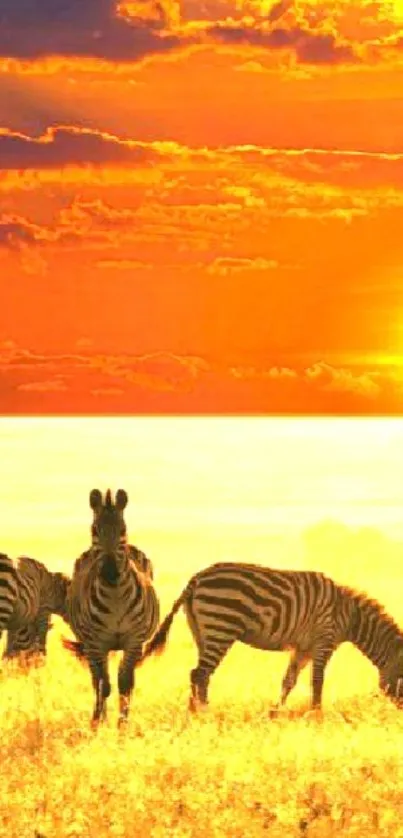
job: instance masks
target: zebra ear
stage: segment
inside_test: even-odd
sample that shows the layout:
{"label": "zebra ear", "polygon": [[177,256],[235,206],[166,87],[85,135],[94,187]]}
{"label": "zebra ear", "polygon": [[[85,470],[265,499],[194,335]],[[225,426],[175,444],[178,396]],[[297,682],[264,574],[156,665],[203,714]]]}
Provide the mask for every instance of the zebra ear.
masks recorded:
{"label": "zebra ear", "polygon": [[89,500],[90,498],[90,506],[93,510],[94,512],[98,510],[102,505],[102,495],[99,489],[93,489],[90,493]]}
{"label": "zebra ear", "polygon": [[115,504],[118,509],[123,511],[123,509],[127,506],[128,500],[128,496],[125,490],[121,489],[118,489],[116,493],[115,500]]}

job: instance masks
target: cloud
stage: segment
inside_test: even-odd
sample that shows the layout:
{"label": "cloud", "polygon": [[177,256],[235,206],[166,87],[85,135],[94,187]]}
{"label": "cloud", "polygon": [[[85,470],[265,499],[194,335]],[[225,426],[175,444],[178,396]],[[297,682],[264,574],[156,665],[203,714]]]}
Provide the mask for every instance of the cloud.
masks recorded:
{"label": "cloud", "polygon": [[[20,216],[8,214],[0,217],[0,249],[17,253],[21,260],[21,265],[24,272],[34,274],[46,274],[47,264],[44,258],[46,249],[55,248],[76,249],[78,244],[88,248],[94,248],[98,250],[115,248],[133,227],[135,212],[130,209],[112,207],[99,199],[89,201],[74,200],[71,205],[60,210],[52,226],[38,225]],[[119,266],[119,260],[106,260],[104,267]],[[145,269],[147,265],[138,261],[136,266]]]}
{"label": "cloud", "polygon": [[324,362],[319,362],[310,367],[305,370],[305,376],[308,381],[318,384],[325,390],[339,392],[351,392],[369,399],[373,399],[380,395],[381,389],[379,382],[379,373],[356,374],[351,370],[343,368],[335,368]]}
{"label": "cloud", "polygon": [[[40,171],[49,172],[67,167],[81,167],[85,175],[91,166],[89,182],[97,178],[98,166],[108,170],[112,184],[117,170],[122,169],[122,184],[129,176],[132,168],[135,176],[144,169],[148,178],[155,173],[154,181],[148,181],[151,189],[159,189],[168,193],[182,189],[185,193],[196,168],[205,171],[210,167],[217,179],[217,166],[223,169],[237,163],[251,167],[256,165],[256,175],[263,166],[271,172],[312,183],[325,182],[358,186],[374,186],[403,185],[403,154],[399,152],[388,153],[377,150],[335,149],[331,147],[313,148],[300,146],[280,148],[259,146],[252,144],[223,146],[219,148],[191,147],[175,142],[161,141],[145,142],[121,137],[105,132],[73,126],[56,125],[49,127],[41,136],[31,136],[0,127],[0,169],[3,173],[3,183],[7,177],[14,177],[13,186],[21,179],[21,188],[34,188],[40,184]],[[239,197],[242,193],[247,204],[248,195],[256,204],[257,199],[246,185],[228,182],[226,193]],[[210,185],[205,196],[213,205],[217,199]],[[165,169],[166,176],[161,184],[160,172]],[[172,174],[173,163],[178,173],[175,178]],[[97,212],[95,200],[92,212]],[[98,175],[97,186],[102,186]]]}
{"label": "cloud", "polygon": [[145,263],[138,260],[120,258],[122,259],[111,259],[98,261],[96,266],[102,270],[109,270],[109,269],[122,271],[131,270],[152,270],[154,266],[152,263]]}
{"label": "cloud", "polygon": [[[273,219],[282,223],[285,236],[292,236],[297,229],[316,230],[342,239],[349,226],[365,254],[369,249],[360,243],[365,229],[382,229],[385,222],[392,231],[403,205],[403,154],[318,149],[264,148],[253,145],[234,145],[216,149],[192,148],[174,143],[141,143],[106,136],[117,149],[134,156],[135,165],[126,162],[99,175],[94,168],[92,180],[65,185],[60,169],[32,169],[32,176],[44,177],[31,195],[25,194],[25,186],[8,193],[4,205],[15,210],[0,214],[0,255],[3,263],[8,260],[14,271],[19,265],[26,274],[40,275],[57,268],[55,260],[67,251],[81,252],[92,271],[143,272],[152,279],[163,264],[165,273],[193,270],[221,276],[281,269],[305,268],[312,257],[304,245],[300,251],[293,249],[295,262],[281,246],[281,238],[270,236]],[[54,128],[46,143],[23,137],[19,156],[14,156],[15,174],[25,166],[26,147],[34,146],[34,162],[39,163],[36,147],[44,148],[50,159],[41,164],[56,165],[57,158],[51,148],[60,130]],[[355,280],[351,272],[345,274],[343,282],[354,286]],[[139,164],[136,149],[151,166]],[[30,213],[29,218],[16,211],[19,206]],[[390,276],[382,278],[385,287],[391,284]],[[80,136],[72,131],[73,145]],[[310,281],[306,273],[301,281],[305,284]],[[371,235],[371,247],[375,247],[375,238]],[[91,131],[98,140],[104,136]],[[4,136],[0,135],[0,155]]]}
{"label": "cloud", "polygon": [[260,62],[250,60],[238,65],[234,66],[234,71],[240,72],[255,73],[261,74],[262,73],[267,73],[269,69],[265,68]]}
{"label": "cloud", "polygon": [[47,263],[36,246],[40,243],[50,239],[47,230],[25,219],[15,215],[4,215],[0,217],[0,250],[14,252],[19,256],[21,267],[24,273],[34,275],[44,275],[47,271]]}
{"label": "cloud", "polygon": [[125,382],[147,389],[166,392],[190,391],[199,377],[208,370],[208,366],[202,358],[188,356],[180,356],[167,352],[158,352],[137,357],[133,356],[96,356],[91,359],[90,366],[100,370],[107,375]]}
{"label": "cloud", "polygon": [[293,5],[293,0],[279,0],[279,2],[275,2],[273,6],[270,9],[267,17],[270,22],[274,22],[284,16],[284,15]]}
{"label": "cloud", "polygon": [[38,169],[57,168],[65,166],[104,165],[150,165],[158,160],[161,156],[149,145],[127,140],[122,140],[115,136],[103,132],[71,126],[48,127],[44,134],[38,137],[32,137],[6,129],[0,129],[0,170],[21,169]]}
{"label": "cloud", "polygon": [[40,229],[37,225],[29,223],[26,220],[13,215],[4,215],[0,217],[0,248],[4,247],[8,249],[19,249],[22,244],[31,244],[36,243]]}
{"label": "cloud", "polygon": [[360,61],[352,46],[347,43],[338,42],[335,34],[315,31],[296,26],[289,29],[279,27],[275,28],[269,28],[264,25],[243,25],[218,22],[208,27],[206,31],[217,41],[230,45],[252,46],[276,50],[281,49],[293,49],[298,60],[302,63],[322,64],[353,63]]}
{"label": "cloud", "polygon": [[23,392],[62,392],[67,390],[67,387],[64,381],[58,376],[57,378],[34,382],[30,382],[23,384],[19,385],[19,390]]}
{"label": "cloud", "polygon": [[286,381],[306,384],[327,393],[336,393],[353,394],[368,399],[373,400],[380,396],[382,387],[379,371],[374,370],[367,372],[357,372],[353,369],[335,367],[323,361],[319,361],[299,371],[288,367],[271,367],[267,369],[258,369],[254,367],[235,367],[231,369],[231,374],[236,378],[245,380],[264,381]]}
{"label": "cloud", "polygon": [[[82,346],[81,352],[58,355],[47,355],[20,348],[14,341],[7,340],[0,343],[0,374],[12,375],[20,392],[45,392],[66,390],[68,381],[71,390],[71,381],[84,377],[88,384],[88,391],[100,396],[105,389],[110,395],[111,387],[114,395],[128,387],[158,392],[190,392],[199,377],[208,372],[209,366],[203,359],[196,356],[182,356],[164,351],[140,355],[107,355],[89,351],[89,346]],[[38,375],[41,371],[45,377],[38,381]],[[49,377],[49,370],[54,371],[54,376]],[[94,386],[95,382],[99,382],[99,386]]]}
{"label": "cloud", "polygon": [[149,15],[133,17],[118,14],[118,0],[42,0],[36,4],[25,0],[0,0],[0,56],[11,56],[22,59],[34,59],[49,55],[82,56],[98,57],[114,61],[137,61],[149,55],[167,52],[180,46],[182,41],[174,34],[161,31],[166,21],[165,14],[155,15],[152,6],[156,7],[158,3],[148,4]]}
{"label": "cloud", "polygon": [[[135,164],[125,163],[99,176],[94,172],[92,182],[58,185],[63,176],[59,169],[43,169],[40,184],[29,196],[24,187],[8,192],[4,205],[14,209],[0,215],[0,244],[1,270],[7,259],[13,271],[21,267],[25,274],[40,275],[59,269],[56,262],[68,251],[82,254],[90,271],[144,273],[152,282],[161,268],[172,277],[181,270],[220,276],[263,273],[280,267],[285,270],[302,269],[305,295],[310,294],[309,265],[312,255],[307,247],[285,251],[279,237],[270,235],[273,219],[282,224],[285,238],[304,228],[309,236],[313,228],[342,242],[349,228],[363,251],[363,259],[376,246],[376,236],[371,234],[370,251],[362,239],[368,230],[396,229],[397,217],[403,206],[403,154],[318,149],[264,148],[253,145],[235,145],[214,149],[192,148],[174,143],[141,143],[112,137],[113,145],[129,154],[139,149],[144,160],[158,160],[158,165],[144,168],[134,153]],[[21,157],[14,156],[15,173],[23,169],[26,146],[34,145],[36,162],[38,139],[24,138],[20,147]],[[59,131],[55,127],[49,141],[41,144],[49,155],[48,165],[57,161],[51,147]],[[354,272],[343,272],[342,284],[356,286]],[[385,290],[392,285],[391,274],[383,274]],[[29,218],[16,211],[20,207],[29,213]],[[386,263],[389,258],[385,249],[381,258]],[[73,144],[80,135],[72,132]],[[40,170],[32,169],[32,177],[37,176]],[[338,260],[343,260],[343,244]],[[4,136],[0,136],[0,155]],[[283,282],[293,283],[288,275]]]}
{"label": "cloud", "polygon": [[264,271],[274,269],[278,267],[278,263],[274,260],[270,260],[260,257],[253,258],[225,257],[217,257],[213,262],[209,264],[207,271],[214,274],[225,275],[246,271]]}
{"label": "cloud", "polygon": [[[338,37],[334,32],[315,30],[314,23],[300,15],[287,15],[293,5],[287,0],[280,0],[253,25],[246,25],[242,19],[232,23],[228,15],[236,12],[224,3],[207,4],[197,15],[181,15],[177,2],[152,2],[120,3],[116,0],[42,0],[34,5],[26,0],[0,0],[0,56],[25,60],[34,60],[49,56],[98,58],[114,62],[136,62],[150,56],[169,54],[173,51],[190,47],[198,48],[212,43],[249,46],[272,50],[292,49],[301,63],[323,64],[356,62],[358,58],[352,46]],[[290,21],[289,28],[276,26],[276,22],[284,18]]]}
{"label": "cloud", "polygon": [[264,368],[208,362],[200,356],[182,355],[164,350],[157,352],[134,355],[102,354],[85,348],[79,353],[51,354],[47,355],[20,348],[11,340],[0,342],[0,374],[3,413],[46,412],[77,414],[100,411],[125,414],[150,412],[207,413],[285,413],[292,415],[304,413],[377,415],[382,414],[401,414],[403,407],[403,373],[400,368],[362,367],[344,364],[339,366],[323,360],[301,366],[296,355],[291,363],[273,363]]}

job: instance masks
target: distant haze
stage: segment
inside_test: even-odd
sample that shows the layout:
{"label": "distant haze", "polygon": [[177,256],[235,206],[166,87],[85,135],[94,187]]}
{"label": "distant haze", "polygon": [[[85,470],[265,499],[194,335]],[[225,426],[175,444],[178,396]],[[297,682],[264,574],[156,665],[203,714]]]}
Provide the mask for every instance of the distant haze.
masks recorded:
{"label": "distant haze", "polygon": [[186,579],[191,572],[210,563],[224,560],[249,561],[281,566],[319,568],[348,583],[364,587],[368,578],[377,580],[370,593],[383,589],[388,579],[399,575],[403,559],[403,420],[226,418],[42,419],[3,419],[0,423],[0,455],[3,477],[0,488],[2,530],[0,549],[15,557],[23,552],[45,561],[52,567],[69,570],[78,554],[88,547],[91,516],[88,499],[90,489],[125,488],[130,496],[126,515],[131,541],[150,554],[160,579],[171,577]]}

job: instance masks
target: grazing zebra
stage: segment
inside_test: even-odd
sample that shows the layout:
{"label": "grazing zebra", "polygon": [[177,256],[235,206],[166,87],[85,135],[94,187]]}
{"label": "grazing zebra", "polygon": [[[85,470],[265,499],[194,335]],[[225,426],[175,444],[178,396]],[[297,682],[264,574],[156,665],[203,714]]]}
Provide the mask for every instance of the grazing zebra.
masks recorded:
{"label": "grazing zebra", "polygon": [[141,657],[144,642],[151,637],[158,624],[159,616],[159,603],[150,577],[150,568],[143,563],[147,571],[139,572],[133,550],[128,547],[126,525],[123,514],[128,501],[127,492],[118,489],[114,503],[109,489],[104,498],[99,490],[95,489],[90,492],[90,503],[94,516],[91,532],[92,536],[92,547],[76,561],[68,600],[68,621],[79,642],[63,640],[63,645],[79,657],[84,657],[89,663],[96,698],[92,721],[93,728],[106,716],[106,702],[111,690],[108,668],[108,652],[115,650],[124,651],[118,673],[119,703],[119,724],[127,720],[131,696],[134,686],[134,666]]}
{"label": "grazing zebra", "polygon": [[141,662],[151,654],[163,652],[174,616],[183,604],[188,623],[198,648],[198,665],[191,673],[191,688],[190,709],[194,711],[208,703],[209,678],[236,640],[259,649],[274,651],[292,650],[291,659],[283,680],[279,706],[284,704],[302,669],[312,660],[312,706],[320,709],[325,667],[336,648],[345,641],[351,642],[379,668],[380,686],[398,705],[403,706],[403,633],[378,602],[349,588],[338,585],[320,572],[275,570],[251,564],[229,562],[212,565],[193,576],[151,640],[146,644]]}
{"label": "grazing zebra", "polygon": [[49,628],[49,617],[53,613],[67,619],[66,602],[67,593],[70,581],[66,575],[58,572],[51,572],[40,562],[28,557],[19,557],[16,570],[17,590],[13,611],[7,624],[8,632],[8,641],[4,657],[10,657],[21,652],[46,654],[46,641]]}

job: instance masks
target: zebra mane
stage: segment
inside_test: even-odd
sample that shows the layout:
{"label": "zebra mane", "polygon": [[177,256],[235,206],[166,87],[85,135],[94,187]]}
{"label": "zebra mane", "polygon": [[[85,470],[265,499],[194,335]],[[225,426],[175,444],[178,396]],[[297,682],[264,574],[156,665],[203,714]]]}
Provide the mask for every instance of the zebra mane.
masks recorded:
{"label": "zebra mane", "polygon": [[49,572],[45,565],[41,562],[35,559],[31,558],[27,556],[20,556],[17,560],[17,566],[19,570],[24,570],[22,569],[30,570],[34,569],[42,572],[49,573]]}
{"label": "zebra mane", "polygon": [[109,488],[106,492],[105,499],[105,506],[110,507],[113,505],[111,493],[111,491]]}
{"label": "zebra mane", "polygon": [[53,583],[57,586],[59,590],[67,590],[71,582],[71,578],[67,575],[62,572],[56,571],[51,573]]}
{"label": "zebra mane", "polygon": [[394,631],[399,638],[403,640],[403,631],[392,616],[388,613],[380,602],[374,598],[372,598],[363,592],[346,586],[340,586],[341,591],[355,602],[359,610],[366,611],[376,617],[383,625],[388,626]]}

